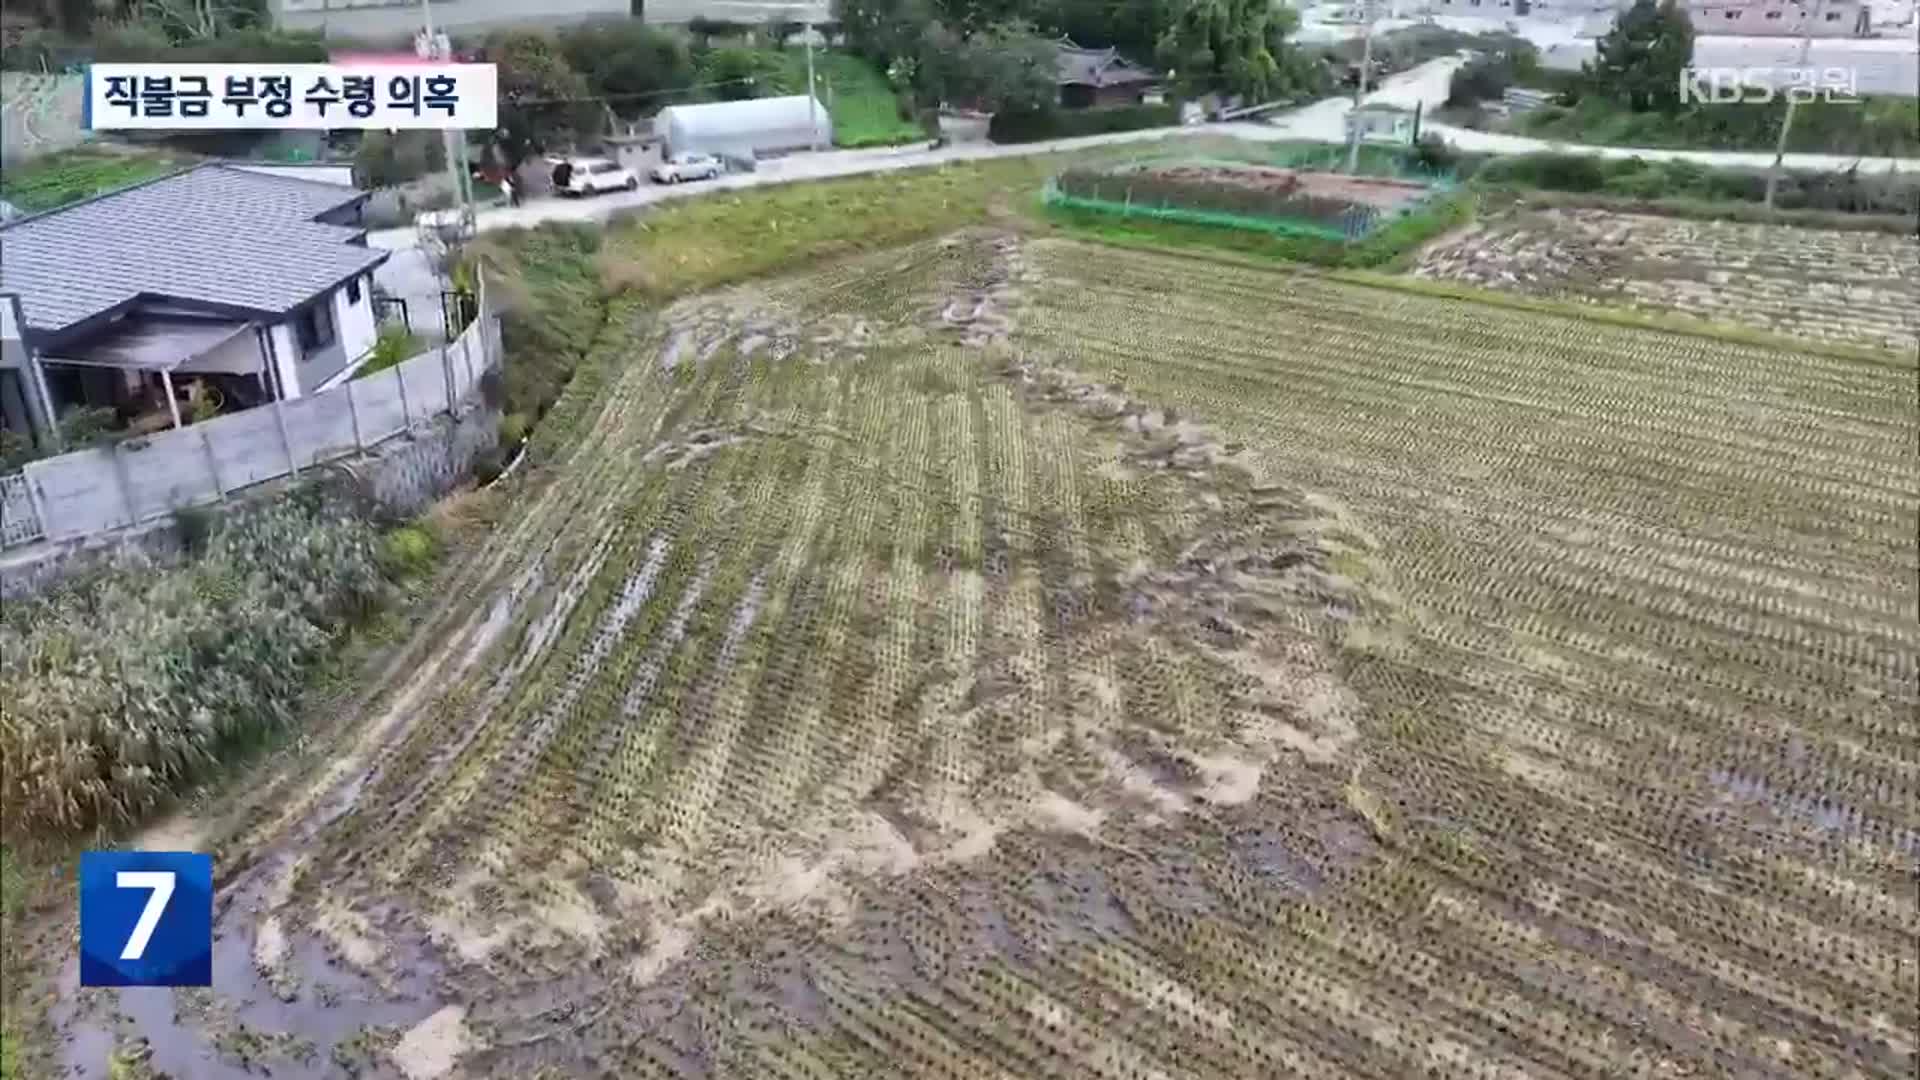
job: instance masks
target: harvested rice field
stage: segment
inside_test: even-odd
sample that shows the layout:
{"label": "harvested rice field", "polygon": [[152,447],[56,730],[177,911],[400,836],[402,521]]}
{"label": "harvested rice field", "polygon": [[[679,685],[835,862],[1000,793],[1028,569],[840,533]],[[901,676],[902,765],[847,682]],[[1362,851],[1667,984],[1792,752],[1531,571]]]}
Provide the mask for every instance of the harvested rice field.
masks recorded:
{"label": "harvested rice field", "polygon": [[1418,254],[1414,275],[1520,292],[1681,314],[1814,340],[1863,345],[1912,353],[1920,339],[1920,241],[1910,234],[1831,230],[1789,225],[1698,220],[1593,209],[1509,210],[1438,239]]}
{"label": "harvested rice field", "polygon": [[152,1075],[315,1077],[1407,1077],[1912,1077],[1916,1059],[1920,732],[1916,728],[1916,384],[1914,367],[1781,352],[1193,259],[997,233],[973,233],[648,309],[623,307],[614,365],[579,378],[543,432],[574,432],[519,488],[518,506],[380,687],[348,744],[313,772],[290,769],[243,798],[224,840],[214,993],[70,991],[54,1013],[79,1075],[105,1076],[105,1049],[131,1046]]}

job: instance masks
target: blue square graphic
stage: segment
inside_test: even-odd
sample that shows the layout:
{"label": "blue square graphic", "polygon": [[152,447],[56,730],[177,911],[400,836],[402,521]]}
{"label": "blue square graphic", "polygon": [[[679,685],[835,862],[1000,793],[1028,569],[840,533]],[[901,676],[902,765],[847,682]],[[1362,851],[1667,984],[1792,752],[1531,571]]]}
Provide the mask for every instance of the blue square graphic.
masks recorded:
{"label": "blue square graphic", "polygon": [[143,852],[94,851],[82,853],[79,870],[82,986],[211,986],[212,856],[185,852]]}

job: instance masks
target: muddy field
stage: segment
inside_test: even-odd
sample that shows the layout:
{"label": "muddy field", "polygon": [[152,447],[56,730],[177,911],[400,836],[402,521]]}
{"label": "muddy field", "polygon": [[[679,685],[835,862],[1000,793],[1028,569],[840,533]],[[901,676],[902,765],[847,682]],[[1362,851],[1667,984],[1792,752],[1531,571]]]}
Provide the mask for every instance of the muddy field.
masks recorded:
{"label": "muddy field", "polygon": [[1910,1077],[1915,1065],[1916,696],[1914,371],[1652,334],[1201,261],[982,233],[646,311],[630,307],[621,366],[582,376],[542,431],[578,434],[525,481],[517,513],[454,580],[412,651],[394,659],[346,744],[266,779],[218,821],[167,838],[217,847],[222,877],[214,993],[65,991],[54,1013],[73,1075],[190,1077],[1089,1077]]}
{"label": "muddy field", "polygon": [[1517,291],[1671,311],[1798,336],[1911,351],[1920,340],[1920,242],[1911,236],[1623,214],[1593,208],[1511,211],[1442,238],[1421,253],[1414,274]]}

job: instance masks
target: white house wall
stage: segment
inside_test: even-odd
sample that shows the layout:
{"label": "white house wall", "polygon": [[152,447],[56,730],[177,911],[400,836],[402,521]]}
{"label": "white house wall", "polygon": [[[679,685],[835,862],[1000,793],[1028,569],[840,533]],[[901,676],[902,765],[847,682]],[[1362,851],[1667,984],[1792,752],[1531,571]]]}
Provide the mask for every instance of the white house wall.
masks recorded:
{"label": "white house wall", "polygon": [[301,353],[293,324],[289,321],[274,325],[270,330],[281,394],[286,400],[302,396],[302,388],[299,381],[298,362]]}
{"label": "white house wall", "polygon": [[377,335],[377,329],[371,302],[371,275],[359,279],[359,301],[350,301],[346,288],[336,290],[333,297],[335,321],[346,364],[350,364],[358,360],[374,347]]}

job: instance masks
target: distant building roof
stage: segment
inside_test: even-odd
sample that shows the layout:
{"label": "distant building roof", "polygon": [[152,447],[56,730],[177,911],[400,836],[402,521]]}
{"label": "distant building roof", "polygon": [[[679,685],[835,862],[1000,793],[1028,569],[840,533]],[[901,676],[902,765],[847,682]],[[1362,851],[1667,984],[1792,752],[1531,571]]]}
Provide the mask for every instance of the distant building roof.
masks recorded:
{"label": "distant building roof", "polygon": [[1085,85],[1098,87],[1160,82],[1159,76],[1119,56],[1115,49],[1085,49],[1064,37],[1057,42],[1057,82],[1061,85]]}
{"label": "distant building roof", "polygon": [[315,220],[367,197],[351,187],[258,173],[214,162],[0,226],[0,289],[19,293],[29,331],[53,339],[142,300],[174,302],[235,316],[283,315],[385,260],[386,252],[353,243],[365,230]]}

